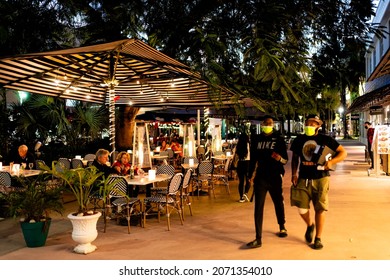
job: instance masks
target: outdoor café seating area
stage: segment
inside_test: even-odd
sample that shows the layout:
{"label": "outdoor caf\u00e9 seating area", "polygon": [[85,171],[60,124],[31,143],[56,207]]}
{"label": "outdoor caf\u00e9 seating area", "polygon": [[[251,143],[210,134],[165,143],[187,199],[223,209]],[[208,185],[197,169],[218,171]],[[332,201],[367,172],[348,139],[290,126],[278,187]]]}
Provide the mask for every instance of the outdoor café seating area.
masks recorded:
{"label": "outdoor caf\u00e9 seating area", "polygon": [[[167,227],[170,231],[172,217],[176,215],[182,225],[184,221],[184,207],[188,208],[189,214],[192,215],[191,200],[197,199],[201,196],[208,196],[212,199],[216,199],[219,195],[230,195],[229,180],[234,179],[229,169],[229,164],[232,158],[231,150],[227,149],[226,152],[210,153],[210,158],[205,158],[202,152],[203,147],[199,147],[200,154],[194,146],[189,157],[187,147],[183,153],[174,153],[170,148],[163,152],[157,147],[144,153],[143,157],[136,151],[125,151],[129,154],[130,164],[137,167],[135,174],[129,174],[122,176],[113,174],[109,176],[116,184],[105,198],[95,193],[91,198],[94,209],[101,212],[104,220],[104,232],[109,231],[111,224],[127,225],[127,233],[131,232],[131,226],[139,226],[144,227],[155,220],[161,222],[163,216],[167,221]],[[28,177],[37,176],[45,171],[43,166],[51,166],[52,163],[47,163],[38,158],[34,165],[28,166],[16,164],[1,166],[0,175],[0,191],[4,193],[14,190],[24,191],[14,185],[18,177]],[[90,167],[95,159],[94,153],[84,155],[77,155],[71,158],[61,157],[54,161],[54,166],[58,172],[75,169]],[[106,164],[111,166],[118,153],[111,153],[112,161]],[[71,194],[63,193],[67,198],[62,201],[72,201]],[[221,186],[221,191],[215,191]],[[2,205],[3,209],[8,206]]]}

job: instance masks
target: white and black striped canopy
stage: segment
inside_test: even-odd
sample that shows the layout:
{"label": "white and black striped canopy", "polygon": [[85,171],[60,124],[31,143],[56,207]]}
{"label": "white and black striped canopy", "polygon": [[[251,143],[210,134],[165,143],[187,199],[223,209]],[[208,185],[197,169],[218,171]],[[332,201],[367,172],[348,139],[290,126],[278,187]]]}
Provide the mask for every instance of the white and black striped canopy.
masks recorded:
{"label": "white and black striped canopy", "polygon": [[135,107],[152,107],[209,106],[216,102],[227,104],[232,104],[233,93],[226,89],[212,87],[202,79],[198,73],[194,73],[189,67],[160,52],[141,41],[136,39],[127,39],[119,41],[90,46],[54,51],[21,55],[0,59],[0,85],[8,89],[20,90],[45,95],[104,104],[111,104],[108,92],[111,90],[115,91],[115,104],[129,104]]}

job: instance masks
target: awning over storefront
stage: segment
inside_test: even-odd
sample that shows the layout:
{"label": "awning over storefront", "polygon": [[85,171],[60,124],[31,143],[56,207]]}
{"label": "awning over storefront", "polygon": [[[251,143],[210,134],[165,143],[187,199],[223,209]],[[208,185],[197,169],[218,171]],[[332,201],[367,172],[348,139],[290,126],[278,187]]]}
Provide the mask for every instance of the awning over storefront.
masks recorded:
{"label": "awning over storefront", "polygon": [[368,111],[370,107],[374,106],[383,105],[390,103],[390,84],[385,86],[377,89],[373,91],[363,95],[354,100],[350,107],[347,109],[347,113],[359,112]]}

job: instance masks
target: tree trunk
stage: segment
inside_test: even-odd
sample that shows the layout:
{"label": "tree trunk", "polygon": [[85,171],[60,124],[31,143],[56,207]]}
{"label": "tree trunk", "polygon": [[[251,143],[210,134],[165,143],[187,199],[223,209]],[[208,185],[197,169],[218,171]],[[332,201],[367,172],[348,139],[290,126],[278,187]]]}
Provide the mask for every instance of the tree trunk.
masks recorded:
{"label": "tree trunk", "polygon": [[135,121],[136,116],[140,109],[141,108],[130,107],[132,106],[119,106],[118,119],[116,127],[116,150],[121,151],[127,150],[132,148],[133,136]]}

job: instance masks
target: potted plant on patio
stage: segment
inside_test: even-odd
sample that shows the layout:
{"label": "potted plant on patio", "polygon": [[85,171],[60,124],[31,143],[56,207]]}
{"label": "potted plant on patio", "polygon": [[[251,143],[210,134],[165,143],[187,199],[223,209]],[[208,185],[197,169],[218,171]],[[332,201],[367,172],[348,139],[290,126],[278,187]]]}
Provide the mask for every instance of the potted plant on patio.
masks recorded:
{"label": "potted plant on patio", "polygon": [[[103,175],[103,173],[98,171],[94,166],[83,168],[71,169],[57,168],[57,162],[53,161],[51,167],[43,167],[43,170],[50,174],[58,180],[62,181],[65,191],[70,191],[75,197],[78,205],[78,209],[68,215],[73,227],[72,235],[72,239],[80,244],[74,248],[75,253],[87,254],[95,251],[97,247],[91,244],[97,237],[98,233],[96,228],[98,220],[102,214],[100,211],[96,211],[92,202],[95,196],[94,195],[99,192],[100,186],[105,183],[106,179]],[[104,193],[100,195],[103,199],[106,194]]]}
{"label": "potted plant on patio", "polygon": [[42,173],[37,176],[29,177],[19,176],[17,179],[18,188],[13,188],[8,192],[0,193],[0,198],[6,202],[9,215],[15,218],[20,217],[20,224],[27,247],[39,247],[45,245],[51,223],[50,213],[55,212],[62,214],[64,208],[61,198],[62,191],[61,187],[51,185],[47,174]]}

